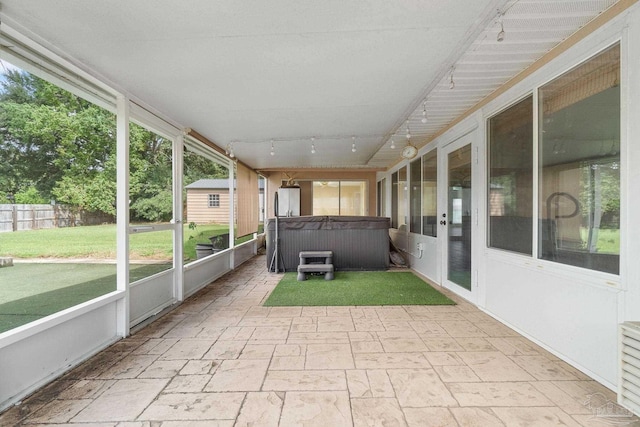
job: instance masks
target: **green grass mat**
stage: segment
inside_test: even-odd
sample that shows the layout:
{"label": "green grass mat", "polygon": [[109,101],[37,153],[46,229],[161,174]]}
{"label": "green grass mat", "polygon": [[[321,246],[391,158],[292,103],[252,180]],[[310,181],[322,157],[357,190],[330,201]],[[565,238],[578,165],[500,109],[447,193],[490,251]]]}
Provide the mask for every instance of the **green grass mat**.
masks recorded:
{"label": "green grass mat", "polygon": [[297,281],[297,272],[286,273],[282,279],[265,302],[263,306],[367,306],[390,305],[452,305],[456,303],[410,272],[336,272],[334,280],[326,281],[323,275],[307,275],[307,281]]}

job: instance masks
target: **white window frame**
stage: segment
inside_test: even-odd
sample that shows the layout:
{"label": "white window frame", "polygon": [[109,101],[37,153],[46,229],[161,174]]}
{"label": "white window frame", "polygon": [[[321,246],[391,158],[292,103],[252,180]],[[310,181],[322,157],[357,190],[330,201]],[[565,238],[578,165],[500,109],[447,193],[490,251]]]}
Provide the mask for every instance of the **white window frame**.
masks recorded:
{"label": "white window frame", "polygon": [[220,206],[220,194],[218,193],[209,193],[207,196],[208,204],[208,208],[219,208]]}

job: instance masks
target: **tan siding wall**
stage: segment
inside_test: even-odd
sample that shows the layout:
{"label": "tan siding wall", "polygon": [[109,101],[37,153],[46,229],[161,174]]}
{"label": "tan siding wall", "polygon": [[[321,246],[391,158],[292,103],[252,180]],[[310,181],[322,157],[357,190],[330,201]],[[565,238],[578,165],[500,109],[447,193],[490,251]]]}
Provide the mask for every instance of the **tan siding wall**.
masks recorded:
{"label": "tan siding wall", "polygon": [[[198,224],[215,223],[228,224],[229,220],[229,195],[228,190],[200,189],[187,189],[187,196],[186,222],[194,222]],[[220,207],[208,207],[208,194],[220,194]]]}
{"label": "tan siding wall", "polygon": [[300,214],[304,216],[305,215],[312,215],[313,197],[312,199],[313,194],[312,189],[312,181],[302,181],[298,183],[301,189],[301,201]]}

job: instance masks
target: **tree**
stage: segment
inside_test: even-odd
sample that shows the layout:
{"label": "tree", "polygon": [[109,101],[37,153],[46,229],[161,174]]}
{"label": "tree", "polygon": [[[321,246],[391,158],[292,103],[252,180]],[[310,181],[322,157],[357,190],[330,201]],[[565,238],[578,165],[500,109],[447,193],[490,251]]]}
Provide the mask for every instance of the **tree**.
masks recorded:
{"label": "tree", "polygon": [[14,195],[14,202],[20,204],[42,204],[50,202],[43,198],[35,187],[31,186],[19,192]]}
{"label": "tree", "polygon": [[171,142],[133,123],[130,128],[130,184],[131,214],[132,220],[161,221],[169,221],[172,216],[172,146]]}
{"label": "tree", "polygon": [[114,115],[54,85],[25,72],[10,70],[5,75],[0,93],[0,151],[7,162],[3,162],[0,185],[9,192],[18,193],[33,186],[45,200],[53,198],[65,203],[83,201],[76,206],[82,210],[92,205],[78,192],[105,170],[105,165],[115,151],[115,119]]}
{"label": "tree", "polygon": [[[5,72],[0,84],[0,202],[6,199],[7,194],[24,195],[24,200],[48,201],[52,199],[69,206],[75,211],[97,211],[115,215],[116,185],[116,122],[113,114],[79,97],[27,72],[12,69]],[[166,221],[172,218],[172,146],[171,142],[133,123],[130,127],[130,212],[132,221]],[[203,178],[216,178],[229,176],[226,169],[196,154],[185,152],[185,184]]]}
{"label": "tree", "polygon": [[229,169],[211,161],[195,153],[188,151],[184,151],[184,168],[183,172],[185,184],[189,184],[201,179],[210,178],[228,178],[229,174]]}

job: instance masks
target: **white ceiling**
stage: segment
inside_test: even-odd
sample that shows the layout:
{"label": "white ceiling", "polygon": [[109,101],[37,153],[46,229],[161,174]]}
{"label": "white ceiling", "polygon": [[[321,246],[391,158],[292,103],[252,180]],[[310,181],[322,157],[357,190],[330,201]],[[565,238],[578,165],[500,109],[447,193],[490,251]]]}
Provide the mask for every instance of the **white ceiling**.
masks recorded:
{"label": "white ceiling", "polygon": [[[320,167],[387,168],[399,161],[399,149],[405,142],[407,117],[414,145],[422,145],[453,120],[617,1],[613,0],[391,0],[274,0],[268,1],[216,0],[169,1],[165,0],[0,0],[0,19],[27,30],[69,58],[113,82],[185,128],[192,128],[223,148],[232,142],[235,156],[256,169]],[[504,42],[495,41],[500,28],[497,17],[503,12]],[[421,123],[424,100],[428,114],[427,124]],[[389,140],[394,133],[397,149],[391,150]],[[452,66],[455,88],[448,89]],[[311,137],[315,137],[316,154],[311,154]],[[357,151],[351,152],[354,135]],[[275,155],[269,156],[273,139]]]}

